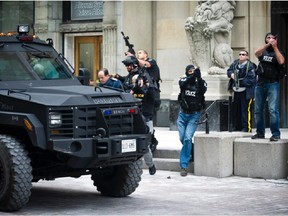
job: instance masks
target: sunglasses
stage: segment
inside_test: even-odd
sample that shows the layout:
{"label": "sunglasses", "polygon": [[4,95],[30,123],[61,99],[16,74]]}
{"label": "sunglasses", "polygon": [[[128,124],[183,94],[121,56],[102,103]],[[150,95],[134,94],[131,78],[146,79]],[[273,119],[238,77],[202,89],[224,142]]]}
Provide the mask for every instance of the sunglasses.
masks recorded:
{"label": "sunglasses", "polygon": [[239,53],[239,56],[246,56],[248,54],[244,53]]}

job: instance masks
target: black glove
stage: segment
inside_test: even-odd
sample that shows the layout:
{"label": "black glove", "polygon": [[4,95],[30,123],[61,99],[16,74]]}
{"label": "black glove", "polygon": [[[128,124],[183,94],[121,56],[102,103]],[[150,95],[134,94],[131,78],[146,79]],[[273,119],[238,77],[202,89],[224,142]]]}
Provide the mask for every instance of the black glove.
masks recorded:
{"label": "black glove", "polygon": [[193,75],[197,78],[199,78],[197,79],[201,78],[201,72],[199,68],[196,68],[194,71]]}
{"label": "black glove", "polygon": [[192,75],[187,76],[186,83],[194,83],[196,78],[195,78],[194,74],[190,74]]}

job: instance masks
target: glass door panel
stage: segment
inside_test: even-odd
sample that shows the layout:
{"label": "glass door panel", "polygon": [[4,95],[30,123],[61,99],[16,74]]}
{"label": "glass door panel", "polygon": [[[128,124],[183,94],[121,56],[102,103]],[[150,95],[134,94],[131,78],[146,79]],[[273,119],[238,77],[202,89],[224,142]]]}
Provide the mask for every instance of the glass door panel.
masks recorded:
{"label": "glass door panel", "polygon": [[97,79],[97,73],[102,66],[102,36],[85,36],[81,37],[75,37],[75,73],[77,77],[79,74],[79,68],[83,68],[89,71],[90,73],[90,78],[91,84],[94,84]]}

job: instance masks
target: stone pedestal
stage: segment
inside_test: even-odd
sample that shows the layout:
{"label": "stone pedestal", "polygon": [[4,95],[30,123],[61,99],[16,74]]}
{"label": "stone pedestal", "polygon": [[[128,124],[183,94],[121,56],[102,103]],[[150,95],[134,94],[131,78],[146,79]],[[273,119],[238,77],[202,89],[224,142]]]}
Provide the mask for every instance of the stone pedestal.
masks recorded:
{"label": "stone pedestal", "polygon": [[276,142],[271,142],[267,139],[253,140],[249,138],[239,138],[234,140],[234,175],[246,177],[251,177],[269,179],[280,179],[288,177],[288,166],[287,162],[288,158],[288,140],[283,139]]}
{"label": "stone pedestal", "polygon": [[223,177],[227,177],[233,175],[233,142],[236,138],[248,136],[250,137],[251,135],[250,133],[238,132],[213,132],[215,133],[206,134],[204,133],[195,135],[194,140],[194,174],[198,176]]}
{"label": "stone pedestal", "polygon": [[230,95],[228,91],[227,90],[227,84],[229,79],[228,78],[226,74],[223,74],[219,75],[208,75],[202,78],[207,82],[207,90],[205,94],[205,97],[206,101],[211,101],[224,99],[228,99],[228,98]]}

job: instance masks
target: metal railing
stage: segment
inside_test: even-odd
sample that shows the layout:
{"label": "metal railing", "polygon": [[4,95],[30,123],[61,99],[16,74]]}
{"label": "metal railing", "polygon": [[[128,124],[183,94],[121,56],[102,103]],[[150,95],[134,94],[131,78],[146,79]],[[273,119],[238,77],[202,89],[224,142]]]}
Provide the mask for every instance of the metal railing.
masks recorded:
{"label": "metal railing", "polygon": [[226,99],[221,99],[213,101],[204,111],[202,115],[200,117],[198,122],[197,123],[198,125],[201,124],[205,123],[205,133],[208,134],[209,134],[209,117],[208,113],[215,105],[215,104],[220,102],[223,103],[227,103],[228,107],[228,131],[231,132],[232,132],[232,111],[231,107],[232,103],[232,96],[229,96],[228,100]]}

